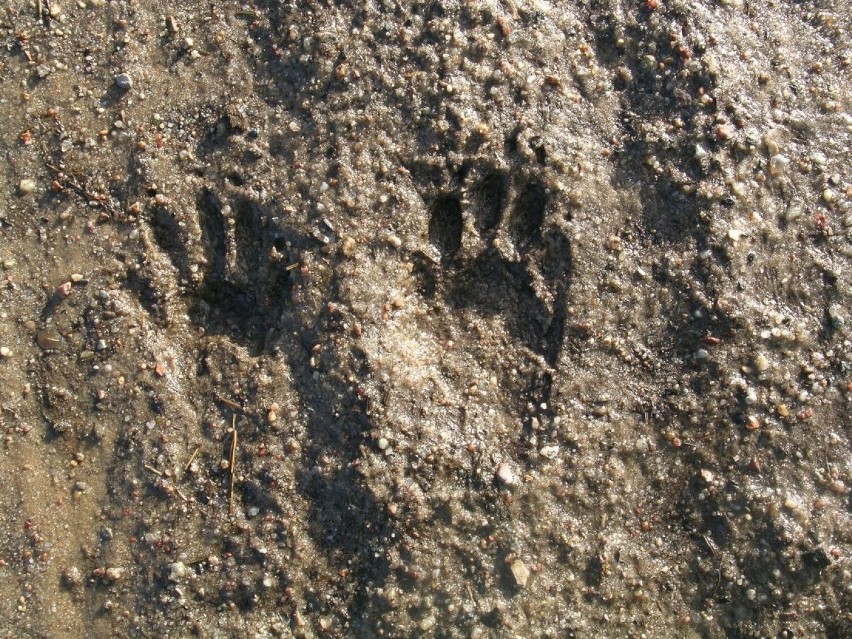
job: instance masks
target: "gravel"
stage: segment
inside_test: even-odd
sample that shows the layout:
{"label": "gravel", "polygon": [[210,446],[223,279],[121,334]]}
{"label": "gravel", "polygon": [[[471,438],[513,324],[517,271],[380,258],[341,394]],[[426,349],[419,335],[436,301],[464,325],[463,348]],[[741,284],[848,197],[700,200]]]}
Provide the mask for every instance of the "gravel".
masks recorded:
{"label": "gravel", "polygon": [[0,94],[5,189],[0,189],[3,279],[0,331],[4,489],[0,491],[0,622],[4,636],[657,637],[845,637],[852,626],[849,409],[852,344],[849,333],[852,110],[849,1],[747,4],[742,2],[428,3],[105,2],[8,6],[0,27],[6,46]]}

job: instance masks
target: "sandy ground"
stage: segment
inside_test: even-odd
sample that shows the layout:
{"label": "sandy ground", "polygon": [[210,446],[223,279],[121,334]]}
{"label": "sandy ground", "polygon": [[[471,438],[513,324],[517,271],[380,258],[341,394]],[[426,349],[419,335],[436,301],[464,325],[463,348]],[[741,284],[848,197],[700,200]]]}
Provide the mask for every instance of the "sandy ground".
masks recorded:
{"label": "sandy ground", "polygon": [[852,255],[852,7],[849,2],[442,2],[250,2],[14,0],[3,5],[0,89],[0,266],[0,425],[0,628],[6,637],[852,637],[852,476],[850,262]]}

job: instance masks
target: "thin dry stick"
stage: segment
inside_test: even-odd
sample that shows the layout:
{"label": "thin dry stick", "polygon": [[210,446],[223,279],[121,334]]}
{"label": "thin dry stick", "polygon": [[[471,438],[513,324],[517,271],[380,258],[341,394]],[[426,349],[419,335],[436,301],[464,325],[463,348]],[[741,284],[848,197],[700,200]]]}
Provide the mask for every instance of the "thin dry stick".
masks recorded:
{"label": "thin dry stick", "polygon": [[200,449],[200,447],[196,447],[196,448],[185,466],[184,470],[185,474],[189,469],[191,465],[198,453]]}
{"label": "thin dry stick", "polygon": [[230,408],[234,411],[241,410],[241,406],[237,403],[231,400],[216,394],[216,399]]}
{"label": "thin dry stick", "polygon": [[143,467],[147,470],[159,476],[163,476],[163,472],[154,467],[147,464],[146,463]]}
{"label": "thin dry stick", "polygon": [[229,514],[232,515],[234,508],[234,496],[235,474],[235,463],[237,444],[236,414],[232,414],[232,442],[230,458],[230,489]]}

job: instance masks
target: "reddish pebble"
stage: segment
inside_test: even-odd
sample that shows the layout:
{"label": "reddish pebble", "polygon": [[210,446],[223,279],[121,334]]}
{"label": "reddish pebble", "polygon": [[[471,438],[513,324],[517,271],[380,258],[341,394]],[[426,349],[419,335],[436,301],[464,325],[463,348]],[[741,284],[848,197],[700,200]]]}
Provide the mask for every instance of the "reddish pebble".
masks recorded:
{"label": "reddish pebble", "polygon": [[811,418],[814,414],[814,410],[812,408],[808,408],[800,411],[797,415],[798,421],[806,421]]}
{"label": "reddish pebble", "polygon": [[736,132],[733,126],[729,124],[721,124],[716,127],[715,133],[719,140],[726,141],[731,139],[734,137]]}
{"label": "reddish pebble", "polygon": [[511,26],[508,18],[502,16],[498,17],[496,22],[502,36],[507,37],[511,32]]}

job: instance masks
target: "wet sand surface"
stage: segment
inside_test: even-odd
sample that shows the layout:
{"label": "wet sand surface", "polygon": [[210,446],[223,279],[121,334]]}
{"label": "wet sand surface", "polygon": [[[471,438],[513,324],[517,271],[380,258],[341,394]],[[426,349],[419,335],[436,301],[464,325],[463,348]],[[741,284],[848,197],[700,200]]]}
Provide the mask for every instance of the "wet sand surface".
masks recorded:
{"label": "wet sand surface", "polygon": [[852,6],[847,0],[786,2],[357,2],[10,1],[1,14],[0,299],[0,630],[6,637],[852,637],[852,498],[850,288],[852,245]]}

